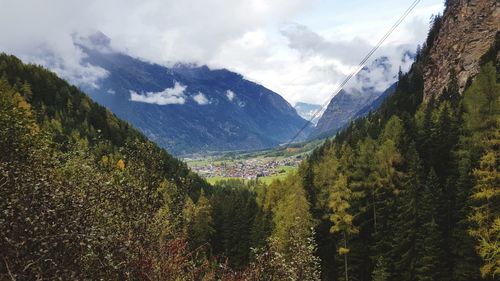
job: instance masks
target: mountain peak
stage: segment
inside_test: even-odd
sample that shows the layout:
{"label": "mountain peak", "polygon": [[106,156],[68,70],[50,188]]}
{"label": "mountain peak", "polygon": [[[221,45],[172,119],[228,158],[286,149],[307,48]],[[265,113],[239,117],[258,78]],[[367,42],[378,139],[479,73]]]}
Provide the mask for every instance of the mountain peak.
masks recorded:
{"label": "mountain peak", "polygon": [[106,51],[107,52],[111,51],[111,39],[106,35],[100,31],[93,31],[95,32],[83,33],[73,33],[72,38],[75,45],[89,49],[98,51],[102,52]]}
{"label": "mountain peak", "polygon": [[86,62],[104,69],[110,74],[101,80],[99,87],[85,89],[95,100],[138,128],[153,141],[177,155],[213,151],[251,150],[271,147],[287,141],[293,137],[306,122],[297,113],[286,100],[276,93],[256,83],[246,80],[240,74],[224,69],[212,69],[205,65],[179,63],[169,67],[143,61],[125,54],[115,52],[103,47],[109,44],[109,39],[98,34],[84,40],[83,51],[87,53]]}

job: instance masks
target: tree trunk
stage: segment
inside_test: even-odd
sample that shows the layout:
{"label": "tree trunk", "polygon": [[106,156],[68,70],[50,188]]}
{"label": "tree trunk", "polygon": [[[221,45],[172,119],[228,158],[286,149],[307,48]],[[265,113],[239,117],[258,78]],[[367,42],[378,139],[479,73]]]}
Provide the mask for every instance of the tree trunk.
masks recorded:
{"label": "tree trunk", "polygon": [[375,189],[373,189],[372,194],[372,200],[373,212],[374,228],[374,232],[376,235],[377,231],[377,224],[376,211],[375,198],[376,200],[375,191],[376,193]]}
{"label": "tree trunk", "polygon": [[[344,256],[345,275],[345,280],[348,281],[348,268],[347,253],[345,253]],[[344,248],[347,249],[347,239],[345,231],[344,230],[343,236],[344,234]]]}

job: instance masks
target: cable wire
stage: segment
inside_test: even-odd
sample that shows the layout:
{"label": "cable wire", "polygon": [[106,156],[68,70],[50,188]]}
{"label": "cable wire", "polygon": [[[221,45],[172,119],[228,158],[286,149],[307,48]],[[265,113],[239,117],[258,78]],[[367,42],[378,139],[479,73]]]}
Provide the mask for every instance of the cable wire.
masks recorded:
{"label": "cable wire", "polygon": [[304,125],[285,146],[284,149],[288,149],[295,140],[307,127],[309,127],[313,120],[317,117],[319,113],[326,109],[326,108],[335,95],[339,93],[343,88],[350,80],[353,77],[357,75],[359,71],[363,68],[365,64],[368,60],[378,49],[383,43],[411,12],[417,5],[421,0],[415,0],[402,15],[384,35],[372,49],[368,53],[361,61],[357,66],[336,88],[330,96],[328,100],[316,111]]}

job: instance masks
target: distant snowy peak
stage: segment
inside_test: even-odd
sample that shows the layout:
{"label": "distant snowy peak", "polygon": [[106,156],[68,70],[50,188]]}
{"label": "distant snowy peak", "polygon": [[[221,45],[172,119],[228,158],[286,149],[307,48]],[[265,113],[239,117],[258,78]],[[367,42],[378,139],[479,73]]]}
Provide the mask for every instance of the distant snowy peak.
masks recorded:
{"label": "distant snowy peak", "polygon": [[309,121],[315,125],[316,125],[320,117],[322,112],[318,112],[321,110],[321,106],[317,104],[306,103],[302,102],[297,102],[294,107],[298,114],[303,118]]}

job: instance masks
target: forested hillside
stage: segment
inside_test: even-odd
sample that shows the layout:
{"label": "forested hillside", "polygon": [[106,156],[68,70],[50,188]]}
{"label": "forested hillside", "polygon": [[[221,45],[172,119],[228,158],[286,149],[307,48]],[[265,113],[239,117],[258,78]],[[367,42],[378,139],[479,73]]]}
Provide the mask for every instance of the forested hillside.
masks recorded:
{"label": "forested hillside", "polygon": [[[456,77],[451,73],[450,83],[436,99],[423,103],[423,68],[428,61],[429,51],[439,30],[441,17],[436,17],[427,42],[418,52],[416,62],[408,73],[401,73],[396,90],[381,106],[379,110],[353,123],[334,138],[313,152],[301,165],[299,171],[283,181],[277,181],[266,187],[251,186],[246,189],[255,193],[251,203],[237,204],[220,199],[213,200],[215,228],[212,242],[217,252],[229,257],[229,261],[239,264],[246,260],[235,249],[247,249],[249,242],[256,246],[260,244],[250,261],[250,270],[267,263],[266,269],[260,269],[268,278],[254,280],[318,280],[320,275],[322,280],[495,280],[500,272],[499,238],[500,198],[498,165],[500,108],[499,101],[500,94],[498,53],[500,40],[482,57],[480,71],[470,82],[464,93],[460,94]],[[224,184],[243,194],[242,187],[230,182]],[[251,229],[243,228],[247,216],[253,219]],[[249,206],[245,210],[256,209],[254,216],[234,206]]]}
{"label": "forested hillside", "polygon": [[[168,257],[160,255],[160,251],[173,251],[171,259],[190,258],[182,248],[186,243],[183,235],[173,235],[173,221],[165,220],[166,216],[178,218],[187,197],[197,200],[201,191],[209,186],[203,180],[191,172],[185,164],[173,158],[102,107],[97,105],[77,89],[41,67],[23,64],[13,56],[0,55],[0,210],[0,257],[0,279],[33,280],[44,279],[120,279],[136,277],[146,270],[155,270],[148,264],[164,262]],[[179,266],[202,266],[197,264],[179,261]],[[173,269],[178,275],[184,268]]]}
{"label": "forested hillside", "polygon": [[[313,254],[315,250],[311,216],[300,218],[308,212],[308,203],[295,178],[268,186],[255,182],[245,183],[238,181],[222,182],[212,187],[189,170],[186,165],[159,148],[109,111],[90,100],[86,95],[42,67],[24,64],[15,57],[2,54],[0,60],[0,207],[0,280],[97,280],[280,280],[317,280],[319,276],[319,260]],[[289,228],[296,226],[298,231],[289,234]]]}
{"label": "forested hillside", "polygon": [[318,223],[316,235],[324,277],[330,280],[452,280],[467,280],[494,279],[500,272],[500,257],[498,253],[500,199],[498,166],[499,156],[499,101],[500,91],[498,66],[495,62],[498,45],[496,49],[484,58],[480,73],[461,97],[458,92],[457,81],[453,79],[438,100],[421,103],[423,84],[421,68],[426,56],[426,47],[409,74],[401,75],[396,93],[384,103],[379,111],[354,123],[314,153],[302,166],[299,174],[311,204],[311,212]]}

